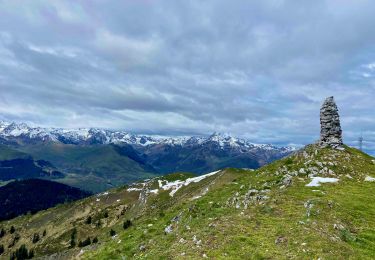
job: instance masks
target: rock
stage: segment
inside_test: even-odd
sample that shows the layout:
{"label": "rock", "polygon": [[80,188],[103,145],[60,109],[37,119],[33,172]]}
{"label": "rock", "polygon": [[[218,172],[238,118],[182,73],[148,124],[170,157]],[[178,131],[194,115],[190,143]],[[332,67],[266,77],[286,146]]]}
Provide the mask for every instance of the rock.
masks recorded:
{"label": "rock", "polygon": [[172,225],[169,225],[164,229],[165,233],[165,234],[169,234],[173,232],[173,230]]}
{"label": "rock", "polygon": [[275,241],[275,245],[276,244],[286,243],[287,242],[287,238],[283,236],[279,236]]}
{"label": "rock", "polygon": [[342,133],[339,116],[337,107],[333,97],[328,97],[324,102],[320,110],[320,120],[321,128],[319,146],[323,147],[342,148],[343,144],[342,137]]}
{"label": "rock", "polygon": [[346,229],[345,228],[342,224],[334,224],[333,228],[334,226],[334,229],[342,231]]}
{"label": "rock", "polygon": [[179,222],[182,214],[181,212],[180,214],[174,217],[173,217],[171,221],[174,222]]}
{"label": "rock", "polygon": [[143,245],[140,245],[139,250],[141,251],[145,251],[146,249],[147,248]]}
{"label": "rock", "polygon": [[314,204],[313,205],[312,201],[309,200],[304,203],[304,207],[306,208],[306,216],[309,217],[310,217],[311,213],[311,209],[313,208]]}
{"label": "rock", "polygon": [[193,242],[196,243],[194,244],[198,246],[202,244],[202,240],[198,240],[195,234],[193,237]]}

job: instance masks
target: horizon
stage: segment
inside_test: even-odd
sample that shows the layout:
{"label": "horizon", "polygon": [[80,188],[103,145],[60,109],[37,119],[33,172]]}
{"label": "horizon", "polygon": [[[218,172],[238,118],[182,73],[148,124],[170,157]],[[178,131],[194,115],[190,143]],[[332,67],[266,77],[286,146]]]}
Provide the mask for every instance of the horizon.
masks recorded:
{"label": "horizon", "polygon": [[358,148],[358,138],[362,135],[364,139],[364,151],[375,156],[375,131],[373,101],[375,97],[375,28],[367,25],[375,23],[373,12],[375,3],[370,1],[348,1],[338,4],[334,1],[298,2],[279,1],[230,3],[222,1],[209,1],[198,4],[193,2],[137,1],[110,2],[44,1],[35,2],[5,1],[0,4],[0,120],[20,122],[41,127],[121,129],[133,133],[172,136],[207,136],[214,132],[225,133],[257,143],[284,146],[291,144],[302,146],[319,140],[319,108],[327,96],[334,96],[338,106],[345,143]]}

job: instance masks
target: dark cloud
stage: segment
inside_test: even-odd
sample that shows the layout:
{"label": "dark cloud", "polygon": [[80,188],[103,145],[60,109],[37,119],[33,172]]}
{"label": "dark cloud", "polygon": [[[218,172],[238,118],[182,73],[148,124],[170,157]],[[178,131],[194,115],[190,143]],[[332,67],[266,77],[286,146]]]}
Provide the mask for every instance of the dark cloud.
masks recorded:
{"label": "dark cloud", "polygon": [[364,136],[366,149],[375,151],[375,131],[373,101],[375,97],[375,38],[374,15],[375,5],[374,1],[285,1],[281,0],[257,1],[160,1],[153,0],[133,1],[35,1],[31,3],[16,0],[0,2],[0,114],[3,119],[24,121],[49,126],[75,127],[88,126],[119,128],[145,133],[168,134],[205,134],[215,131],[226,132],[250,138],[257,142],[270,142],[280,144],[307,144],[317,139],[319,131],[319,107],[324,97],[334,94],[340,109],[346,142],[354,146],[361,132]]}

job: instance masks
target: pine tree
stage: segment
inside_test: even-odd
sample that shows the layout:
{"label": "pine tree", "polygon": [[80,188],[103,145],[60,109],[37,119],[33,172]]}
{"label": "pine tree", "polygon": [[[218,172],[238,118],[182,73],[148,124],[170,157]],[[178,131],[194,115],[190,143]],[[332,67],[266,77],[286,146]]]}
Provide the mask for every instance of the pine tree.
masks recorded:
{"label": "pine tree", "polygon": [[132,227],[132,222],[130,220],[126,220],[123,224],[123,229],[126,229],[130,227],[131,225]]}
{"label": "pine tree", "polygon": [[10,229],[10,234],[13,234],[15,231],[15,227],[12,225]]}
{"label": "pine tree", "polygon": [[5,250],[4,251],[4,246],[2,245],[0,245],[0,255],[2,255],[3,254]]}
{"label": "pine tree", "polygon": [[78,245],[79,247],[83,247],[87,246],[91,244],[91,239],[88,237],[86,240],[82,241],[80,241]]}
{"label": "pine tree", "polygon": [[0,238],[4,237],[6,233],[6,232],[3,227],[0,231]]}
{"label": "pine tree", "polygon": [[11,254],[10,259],[13,260],[19,260],[30,259],[34,257],[34,251],[32,250],[28,251],[27,247],[23,244],[16,251]]}
{"label": "pine tree", "polygon": [[47,233],[45,229],[43,232],[43,237],[45,237]]}
{"label": "pine tree", "polygon": [[96,227],[99,227],[97,228],[101,227],[101,221],[100,218],[97,222]]}
{"label": "pine tree", "polygon": [[38,242],[40,239],[39,234],[38,233],[34,233],[32,241],[34,244]]}
{"label": "pine tree", "polygon": [[110,236],[115,236],[116,234],[116,230],[115,232],[112,228],[110,231]]}
{"label": "pine tree", "polygon": [[75,227],[72,231],[70,245],[71,248],[74,248],[76,245],[76,237],[77,231]]}
{"label": "pine tree", "polygon": [[92,241],[93,244],[98,242],[98,238],[96,237],[94,237],[94,239]]}
{"label": "pine tree", "polygon": [[89,215],[85,222],[87,224],[91,224],[92,222],[92,217],[90,216]]}
{"label": "pine tree", "polygon": [[19,240],[21,238],[19,234],[16,233],[12,241],[8,246],[8,248],[10,248],[14,246]]}

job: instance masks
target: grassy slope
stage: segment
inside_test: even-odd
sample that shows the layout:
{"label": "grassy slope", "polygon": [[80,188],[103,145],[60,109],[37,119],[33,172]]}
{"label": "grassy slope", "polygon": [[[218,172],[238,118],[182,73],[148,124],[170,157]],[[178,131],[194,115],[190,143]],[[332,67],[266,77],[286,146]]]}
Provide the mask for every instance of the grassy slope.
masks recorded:
{"label": "grassy slope", "polygon": [[[198,258],[206,255],[211,258],[254,259],[284,259],[288,258],[303,259],[345,259],[350,258],[373,259],[375,255],[375,205],[373,201],[374,183],[362,181],[368,175],[375,177],[375,166],[372,158],[353,149],[348,148],[343,152],[326,149],[315,152],[314,147],[308,147],[307,152],[308,158],[304,157],[303,153],[274,163],[255,172],[242,171],[233,169],[220,178],[227,178],[227,182],[222,179],[223,185],[217,184],[218,189],[211,187],[211,192],[195,201],[184,200],[167,209],[163,218],[156,215],[146,215],[140,219],[135,226],[119,235],[121,242],[113,241],[105,244],[95,251],[90,251],[84,256],[89,259],[119,259],[123,256],[139,258],[149,257],[154,258]],[[312,166],[316,161],[325,162],[332,161],[338,164],[331,167],[341,179],[337,184],[324,184],[319,187],[305,187],[309,180],[302,174],[293,178],[293,183],[289,188],[279,189],[282,176],[274,174],[286,165],[289,172],[303,168],[308,168],[304,163],[310,160]],[[271,186],[270,199],[254,203],[246,209],[228,205],[228,199],[239,198],[250,188],[263,189]],[[181,221],[173,224],[175,228],[171,234],[164,234],[164,227],[170,223],[172,218],[181,214]],[[313,204],[309,217],[307,214],[308,210],[305,206],[309,200]],[[193,242],[195,236],[201,243]],[[353,179],[344,176],[349,173]],[[145,250],[141,251],[139,246],[144,246]],[[276,238],[283,242],[275,243]]]}
{"label": "grassy slope", "polygon": [[30,156],[24,153],[11,148],[5,145],[1,145],[0,143],[0,161],[3,160],[10,160],[18,158],[27,158]]}
{"label": "grassy slope", "polygon": [[[205,255],[210,258],[253,259],[284,259],[288,258],[301,259],[337,259],[348,258],[373,259],[375,255],[375,226],[374,182],[363,182],[366,175],[375,177],[375,165],[372,158],[354,149],[348,148],[344,151],[334,151],[329,149],[317,150],[311,145],[305,151],[279,161],[255,171],[228,169],[200,181],[181,188],[173,197],[169,197],[169,191],[161,191],[156,195],[150,194],[145,203],[139,200],[139,191],[128,192],[125,187],[111,190],[108,195],[90,198],[44,211],[32,216],[24,216],[0,224],[8,230],[13,224],[22,237],[15,247],[25,242],[29,248],[34,248],[37,256],[61,252],[55,256],[65,259],[75,257],[91,259],[123,259],[121,257],[166,259],[177,258],[199,258]],[[310,180],[304,173],[294,177],[290,187],[280,188],[285,174],[304,168],[307,172],[318,162],[327,163],[320,168],[326,167],[334,171],[331,175],[340,179],[339,183],[328,183],[318,187],[305,187]],[[69,249],[69,239],[73,227],[77,228],[77,240],[98,236],[99,243],[84,248],[84,255],[80,254],[80,248]],[[32,234],[36,232],[40,233],[47,228],[47,236],[35,245],[31,243]],[[170,181],[190,177],[184,173],[167,176]],[[133,226],[126,230],[121,229],[125,219],[132,219]],[[150,189],[158,188],[157,180],[152,180],[145,185]],[[7,246],[13,235],[7,234],[0,242]],[[110,228],[118,231],[118,237],[112,239],[109,235]],[[251,189],[262,191],[251,197],[245,195]],[[92,216],[94,222],[88,225],[84,223],[88,216]],[[165,235],[164,230],[170,224],[173,232]],[[94,225],[101,218],[101,227]],[[177,222],[171,220],[176,216],[180,216]],[[103,217],[104,211],[108,212],[108,218]],[[6,248],[5,256],[11,251]],[[307,205],[312,205],[309,211]],[[280,243],[274,243],[279,238]],[[346,177],[348,173],[352,178]],[[244,203],[248,204],[246,209]]]}
{"label": "grassy slope", "polygon": [[121,156],[111,145],[99,145],[83,146],[49,143],[47,144],[25,146],[21,149],[30,154],[36,159],[43,159],[49,161],[64,172],[68,174],[67,178],[60,182],[94,192],[105,190],[109,188],[133,181],[154,176],[156,175],[141,165],[125,156]]}

